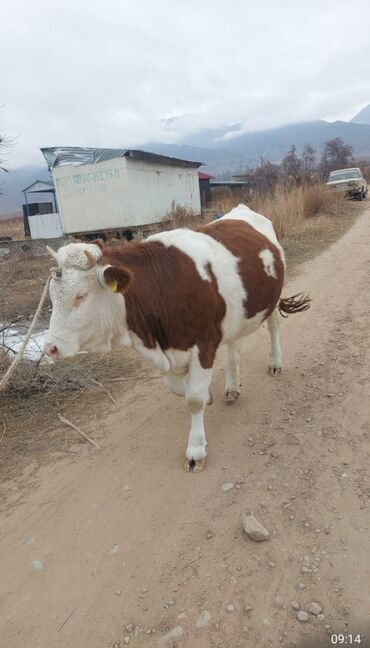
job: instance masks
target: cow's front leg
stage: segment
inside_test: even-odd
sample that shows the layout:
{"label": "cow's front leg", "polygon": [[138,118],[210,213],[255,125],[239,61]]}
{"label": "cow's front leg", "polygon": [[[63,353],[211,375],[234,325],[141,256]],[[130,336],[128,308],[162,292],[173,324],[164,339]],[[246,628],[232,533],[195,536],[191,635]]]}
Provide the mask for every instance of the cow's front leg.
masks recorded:
{"label": "cow's front leg", "polygon": [[170,391],[176,395],[181,397],[185,397],[186,393],[186,389],[184,377],[180,376],[176,376],[166,375],[164,377],[164,381]]}
{"label": "cow's front leg", "polygon": [[240,363],[241,341],[240,340],[227,344],[227,361],[226,374],[225,397],[226,402],[231,403],[236,401],[240,394]]}
{"label": "cow's front leg", "polygon": [[209,387],[212,375],[212,368],[203,368],[200,363],[198,351],[196,348],[193,354],[188,373],[185,379],[186,393],[186,399],[191,415],[191,427],[186,455],[185,467],[188,472],[193,468],[195,473],[203,470],[206,460],[206,443],[204,424],[204,413],[205,407],[210,397]]}
{"label": "cow's front leg", "polygon": [[[186,397],[186,389],[185,378],[181,376],[175,376],[167,375],[163,377],[166,385],[172,393],[178,396],[182,397]],[[213,402],[213,397],[210,391],[207,400],[207,405],[211,405]]]}
{"label": "cow's front leg", "polygon": [[271,342],[271,350],[269,360],[269,375],[274,376],[281,374],[282,364],[282,353],[280,343],[280,339],[279,330],[281,321],[280,318],[281,316],[276,308],[267,319],[267,322],[270,334]]}

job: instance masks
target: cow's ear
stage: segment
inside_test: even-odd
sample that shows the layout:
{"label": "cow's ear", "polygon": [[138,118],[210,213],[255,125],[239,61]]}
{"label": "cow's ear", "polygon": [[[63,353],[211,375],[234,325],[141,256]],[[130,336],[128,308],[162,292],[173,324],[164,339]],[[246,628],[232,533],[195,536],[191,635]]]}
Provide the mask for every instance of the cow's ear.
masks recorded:
{"label": "cow's ear", "polygon": [[117,292],[122,293],[126,290],[132,279],[132,275],[131,271],[125,268],[121,267],[113,266],[108,266],[104,271],[104,280],[107,287],[113,292]]}

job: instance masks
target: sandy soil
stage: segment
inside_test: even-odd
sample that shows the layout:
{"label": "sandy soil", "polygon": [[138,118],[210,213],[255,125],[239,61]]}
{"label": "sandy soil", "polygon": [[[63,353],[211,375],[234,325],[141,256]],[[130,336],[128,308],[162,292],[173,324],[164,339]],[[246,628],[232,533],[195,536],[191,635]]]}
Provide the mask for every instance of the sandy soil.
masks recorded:
{"label": "sandy soil", "polygon": [[[370,646],[369,462],[370,456],[369,394],[369,296],[370,275],[369,226],[370,208],[338,242],[303,267],[285,289],[285,296],[304,289],[314,298],[311,310],[283,322],[284,373],[276,379],[267,376],[268,336],[264,329],[243,342],[243,396],[231,407],[223,403],[224,351],[219,354],[212,389],[215,399],[206,416],[209,456],[207,468],[202,474],[185,474],[182,467],[190,421],[183,401],[168,393],[159,381],[139,381],[119,398],[120,410],[90,422],[86,411],[84,429],[102,445],[100,452],[82,444],[80,454],[42,468],[40,485],[23,503],[0,518],[0,644],[7,648],[118,648],[126,645],[180,648],[294,646],[330,646],[329,632],[365,633],[361,646]],[[271,533],[269,540],[257,544],[246,537],[241,526],[242,514],[251,509]],[[299,622],[290,603],[297,602],[303,611],[312,600],[322,605],[324,618]],[[227,493],[222,489],[225,482],[234,484]]]}

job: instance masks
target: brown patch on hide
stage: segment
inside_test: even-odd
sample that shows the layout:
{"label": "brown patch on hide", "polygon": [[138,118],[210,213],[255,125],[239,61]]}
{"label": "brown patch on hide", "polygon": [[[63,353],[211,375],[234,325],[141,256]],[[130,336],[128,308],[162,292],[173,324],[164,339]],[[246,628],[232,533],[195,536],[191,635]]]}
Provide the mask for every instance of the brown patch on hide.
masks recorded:
{"label": "brown patch on hide", "polygon": [[[266,317],[268,317],[277,305],[282,289],[284,278],[284,265],[279,250],[270,240],[248,223],[235,219],[228,219],[213,222],[208,225],[199,227],[197,231],[207,234],[222,244],[235,256],[239,259],[239,273],[248,297],[244,303],[246,318],[251,318],[262,311],[267,310]],[[276,277],[267,275],[259,253],[267,249],[273,253]]]}
{"label": "brown patch on hide", "polygon": [[[147,348],[155,348],[157,344],[164,350],[171,348],[178,350],[187,350],[196,345],[199,349],[199,357],[202,368],[211,368],[222,337],[221,324],[226,312],[225,302],[218,292],[217,282],[209,264],[207,268],[210,278],[210,282],[201,278],[192,259],[175,246],[167,247],[159,241],[135,241],[123,246],[103,247],[100,263],[104,265],[109,264],[115,267],[105,270],[105,276],[118,281],[117,291],[124,293],[128,328],[139,337]],[[121,272],[131,279],[127,286],[119,282]]]}

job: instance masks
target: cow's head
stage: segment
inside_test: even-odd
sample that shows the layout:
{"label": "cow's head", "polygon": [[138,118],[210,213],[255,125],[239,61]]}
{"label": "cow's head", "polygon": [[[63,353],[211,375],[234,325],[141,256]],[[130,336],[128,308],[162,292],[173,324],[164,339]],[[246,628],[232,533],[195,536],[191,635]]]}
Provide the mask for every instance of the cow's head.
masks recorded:
{"label": "cow's head", "polygon": [[50,284],[50,295],[52,303],[52,313],[44,349],[46,354],[55,359],[62,359],[76,355],[80,351],[92,351],[103,352],[111,349],[113,339],[123,335],[125,331],[125,305],[122,295],[131,280],[131,275],[128,270],[105,264],[101,262],[102,252],[97,244],[75,243],[62,247],[56,252],[47,247],[49,253],[57,263],[57,268],[53,269]]}

